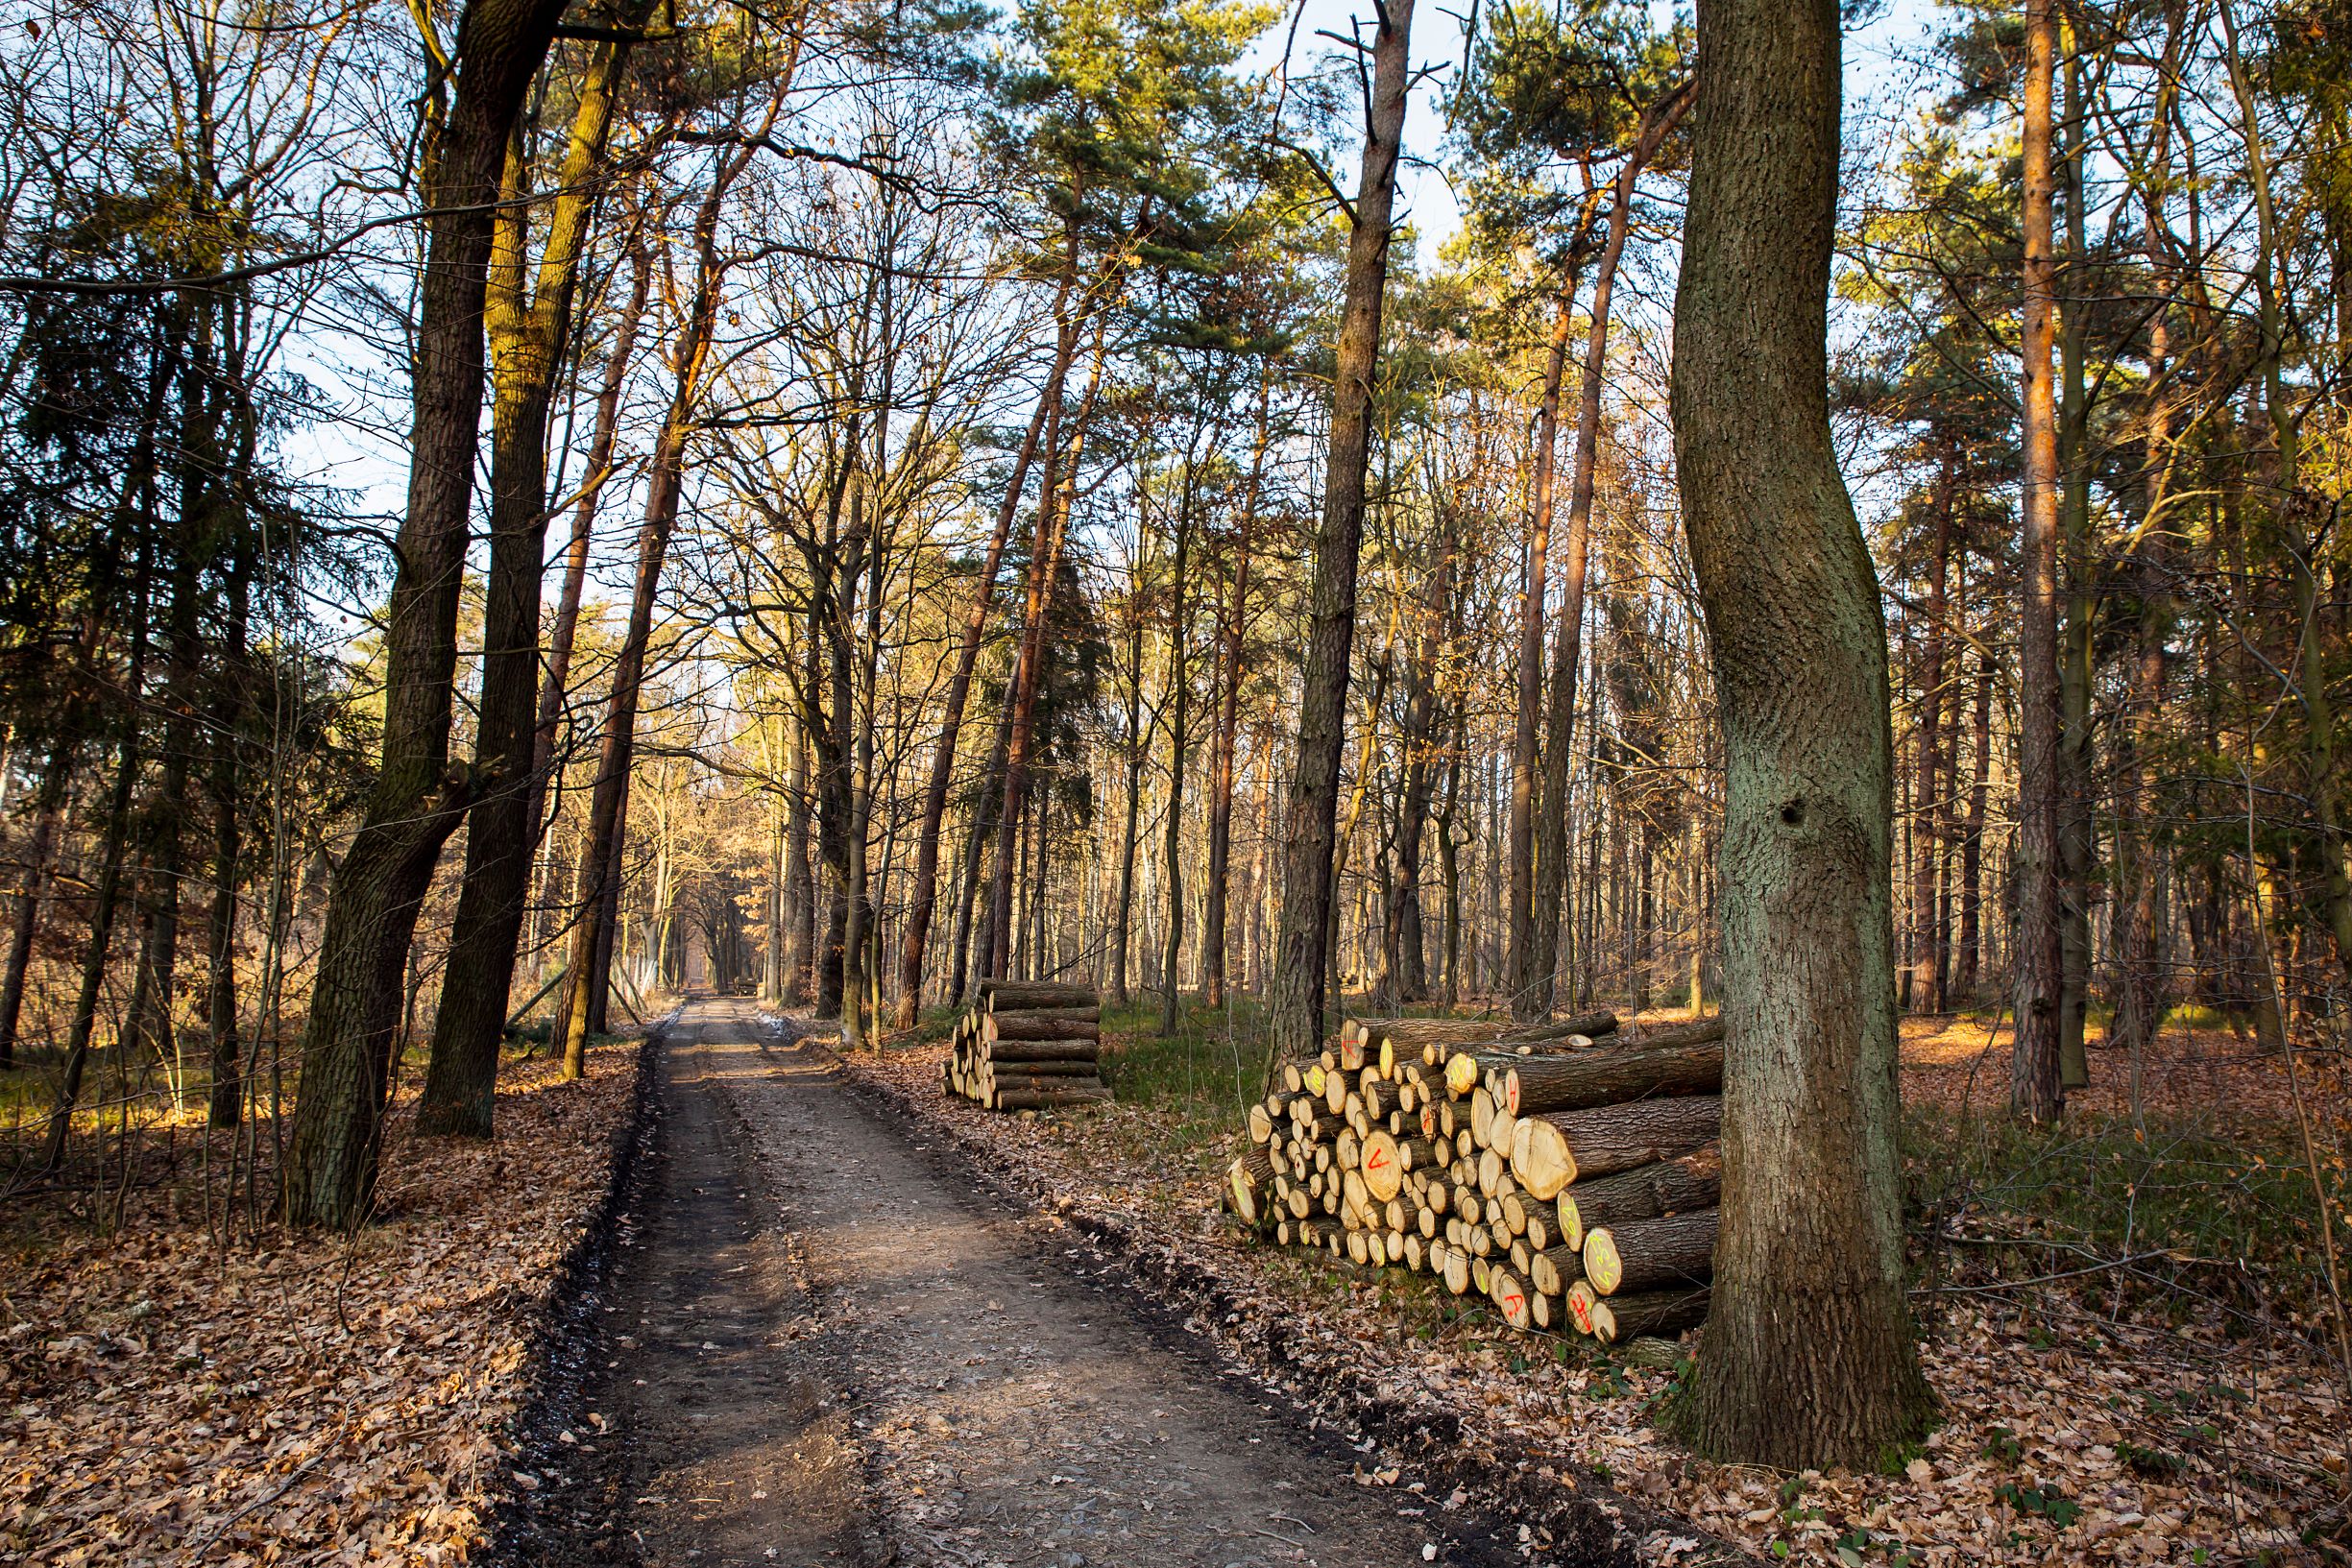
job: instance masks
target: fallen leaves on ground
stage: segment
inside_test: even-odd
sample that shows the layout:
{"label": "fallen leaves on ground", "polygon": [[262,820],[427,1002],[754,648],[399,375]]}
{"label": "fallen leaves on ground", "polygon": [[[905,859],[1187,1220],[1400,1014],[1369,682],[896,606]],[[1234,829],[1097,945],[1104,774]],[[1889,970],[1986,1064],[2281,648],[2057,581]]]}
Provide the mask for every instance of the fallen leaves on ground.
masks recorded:
{"label": "fallen leaves on ground", "polygon": [[[1458,1416],[1462,1443],[1515,1454],[1572,1487],[1572,1465],[1599,1472],[1624,1494],[1683,1515],[1727,1541],[1772,1558],[1857,1568],[1878,1564],[1964,1568],[1974,1564],[2321,1562],[2340,1557],[2300,1544],[2305,1525],[2342,1507],[2347,1413],[2333,1371],[2290,1339],[2251,1342],[2110,1318],[2055,1291],[1954,1297],[1922,1347],[1927,1372],[1942,1402],[1942,1425],[1894,1475],[1779,1474],[1701,1462],[1654,1431],[1650,1412],[1674,1374],[1629,1364],[1584,1340],[1512,1332],[1476,1298],[1453,1298],[1426,1277],[1368,1269],[1243,1241],[1217,1210],[1218,1180],[1237,1143],[1172,1139],[1164,1113],[1129,1103],[1047,1117],[996,1115],[938,1094],[941,1049],[919,1048],[856,1057],[853,1067],[1015,1181],[1218,1280],[1230,1307],[1221,1315],[1194,1314],[1191,1326],[1239,1347],[1274,1385],[1297,1396],[1339,1382],[1440,1423]],[[1681,1560],[1695,1543],[1655,1531],[1640,1545],[1649,1561]]]}
{"label": "fallen leaves on ground", "polygon": [[531,1336],[567,1258],[605,1197],[634,1091],[638,1048],[623,1044],[592,1051],[586,1080],[564,1085],[548,1060],[510,1068],[499,1087],[496,1141],[402,1140],[387,1154],[382,1199],[388,1218],[350,1239],[272,1234],[224,1249],[196,1217],[139,1218],[109,1240],[77,1230],[13,1238],[0,1317],[0,1559],[56,1568],[204,1562],[219,1565],[464,1562],[484,1539],[495,1496],[541,1479],[516,1471],[501,1445],[528,1391]]}

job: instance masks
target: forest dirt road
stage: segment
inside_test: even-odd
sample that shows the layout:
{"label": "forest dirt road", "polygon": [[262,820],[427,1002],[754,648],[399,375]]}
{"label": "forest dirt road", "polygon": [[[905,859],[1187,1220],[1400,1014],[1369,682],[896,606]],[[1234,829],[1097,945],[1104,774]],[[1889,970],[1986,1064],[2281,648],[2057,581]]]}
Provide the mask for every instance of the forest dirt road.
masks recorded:
{"label": "forest dirt road", "polygon": [[1353,1483],[1350,1455],[1166,1326],[1155,1327],[1086,1245],[1042,1242],[948,1152],[859,1094],[821,1047],[783,1040],[747,1001],[694,1001],[671,1027],[659,1063],[661,1122],[628,1238],[598,1305],[602,1344],[570,1444],[556,1447],[519,1556],[536,1563],[967,1565],[1051,1568],[1315,1564],[1326,1568],[1501,1560],[1479,1540],[1443,1534],[1436,1499]]}

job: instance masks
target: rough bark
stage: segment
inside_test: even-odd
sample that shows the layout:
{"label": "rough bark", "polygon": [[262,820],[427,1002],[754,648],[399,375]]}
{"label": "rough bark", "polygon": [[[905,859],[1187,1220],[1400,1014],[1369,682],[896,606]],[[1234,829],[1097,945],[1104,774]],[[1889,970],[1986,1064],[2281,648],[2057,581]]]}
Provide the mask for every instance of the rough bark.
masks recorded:
{"label": "rough bark", "polygon": [[419,906],[444,841],[457,824],[467,782],[449,775],[449,742],[460,603],[484,369],[482,315],[495,205],[507,139],[565,7],[565,0],[469,0],[459,22],[455,93],[425,182],[430,232],[420,294],[406,514],[395,543],[396,570],[385,632],[385,701],[379,765],[359,827],[335,873],[313,981],[312,1003],[300,1052],[302,1076],[281,1184],[282,1211],[291,1222],[349,1228],[364,1220],[372,1203],[389,1049],[400,1020],[409,946]]}
{"label": "rough bark", "polygon": [[26,852],[23,886],[16,896],[5,973],[0,978],[0,1070],[13,1067],[31,953],[38,928],[42,897],[53,871],[56,843],[77,751],[71,740],[61,738],[51,748],[33,808],[34,824]]}
{"label": "rough bark", "polygon": [[1203,1002],[1213,1008],[1224,1006],[1226,998],[1231,823],[1243,670],[1243,649],[1249,620],[1256,522],[1271,432],[1270,411],[1273,377],[1271,366],[1260,379],[1251,467],[1245,485],[1235,541],[1233,570],[1219,627],[1217,689],[1220,703],[1208,784],[1207,847],[1201,945]]}
{"label": "rough bark", "polygon": [[1661,1095],[1699,1095],[1718,1093],[1722,1084],[1724,1053],[1721,1042],[1671,1046],[1647,1046],[1527,1057],[1507,1070],[1505,1103],[1513,1116],[1581,1109]]}
{"label": "rough bark", "polygon": [[[913,1027],[919,1014],[927,946],[935,907],[939,847],[957,751],[973,676],[995,602],[996,580],[1050,408],[1058,403],[1078,340],[1074,331],[1058,332],[1055,360],[1011,470],[965,615],[955,666],[944,698],[944,710],[927,782],[900,959],[900,996],[895,1023],[900,1029]],[[1064,271],[1054,312],[1056,321],[1065,321],[1073,275]]]}
{"label": "rough bark", "polygon": [[1717,1138],[1723,1114],[1723,1099],[1710,1094],[1652,1098],[1572,1111],[1542,1113],[1516,1120],[1516,1128],[1525,1130],[1526,1138],[1512,1149],[1511,1170],[1523,1190],[1539,1200],[1548,1200],[1578,1179],[1589,1179],[1670,1159]]}
{"label": "rough bark", "polygon": [[1515,996],[1515,1015],[1529,1020],[1547,1016],[1553,1006],[1568,840],[1567,805],[1593,507],[1595,498],[1602,391],[1605,383],[1613,284],[1631,227],[1633,199],[1641,171],[1685,114],[1692,96],[1686,84],[1645,111],[1636,142],[1622,162],[1614,181],[1605,244],[1595,270],[1588,336],[1581,374],[1569,512],[1565,527],[1563,592],[1554,634],[1538,816],[1531,956]]}
{"label": "rough bark", "polygon": [[654,605],[680,503],[687,445],[694,428],[725,270],[716,240],[717,220],[728,189],[754,151],[744,147],[723,156],[696,215],[693,237],[697,267],[696,286],[671,350],[672,394],[650,466],[629,618],[615,661],[591,803],[581,889],[583,915],[575,921],[566,979],[556,1016],[566,1078],[584,1073],[587,1038],[595,1021],[595,1002],[610,986],[610,947],[598,939],[616,924],[609,914],[618,900],[626,794]]}
{"label": "rough bark", "polygon": [[1333,855],[1375,376],[1397,169],[1407,99],[1413,0],[1389,0],[1375,33],[1367,133],[1346,260],[1321,514],[1313,544],[1297,754],[1288,801],[1283,894],[1271,1011],[1270,1050],[1276,1055],[1304,1055],[1320,1045],[1334,899]]}
{"label": "rough bark", "polygon": [[1835,463],[1827,404],[1826,309],[1838,176],[1841,65],[1838,12],[1831,1],[1701,0],[1689,209],[1679,289],[1671,406],[1683,509],[1719,699],[1727,783],[1721,883],[1726,1041],[1723,1210],[1712,1316],[1679,1422],[1696,1447],[1715,1458],[1788,1467],[1875,1463],[1921,1430],[1930,1408],[1904,1305],[1900,1211],[1891,891],[1892,756],[1885,631],[1874,566]]}
{"label": "rough bark", "polygon": [[2052,78],[2057,28],[2053,0],[2027,0],[2024,125],[2023,531],[2020,561],[2018,823],[2015,837],[2017,894],[2012,1110],[2034,1121],[2055,1120],[2063,1111],[2060,1061],[2064,919],[2060,868],[2062,712],[2057,643],[2058,530],[2057,440],[2052,361],[2056,303],[2052,235]]}
{"label": "rough bark", "polygon": [[1580,1248],[1586,1230],[1598,1226],[1617,1226],[1685,1211],[1713,1208],[1721,1201],[1722,1157],[1719,1144],[1709,1144],[1677,1158],[1570,1185],[1556,1196],[1557,1231],[1564,1245]]}
{"label": "rough bark", "polygon": [[[573,295],[597,205],[595,188],[628,46],[617,41],[597,45],[584,73],[534,285],[526,290],[529,175],[520,130],[510,140],[485,301],[493,392],[484,643],[473,764],[479,791],[469,811],[465,864],[416,1124],[418,1132],[488,1138],[492,1131],[496,1072],[536,854],[541,597],[548,511],[546,459],[548,411],[570,329]],[[642,26],[650,0],[632,0],[618,19],[622,30]]]}

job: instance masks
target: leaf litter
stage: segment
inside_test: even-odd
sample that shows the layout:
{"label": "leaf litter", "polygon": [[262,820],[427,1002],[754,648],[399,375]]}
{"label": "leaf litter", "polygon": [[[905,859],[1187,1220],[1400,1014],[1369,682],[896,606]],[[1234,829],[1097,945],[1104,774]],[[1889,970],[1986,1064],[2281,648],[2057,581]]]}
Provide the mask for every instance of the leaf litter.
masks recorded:
{"label": "leaf litter", "polygon": [[501,1072],[495,1140],[404,1139],[406,1107],[395,1112],[379,1194],[385,1218],[351,1239],[265,1231],[252,1243],[222,1248],[200,1223],[143,1216],[111,1236],[24,1224],[7,1238],[7,1282],[0,1286],[0,1559],[46,1568],[161,1564],[448,1564],[468,1561],[485,1542],[497,1498],[544,1482],[514,1459],[509,1429],[529,1394],[535,1334],[566,1261],[604,1201],[634,1098],[640,1048],[629,1042],[592,1050],[584,1081],[562,1084],[555,1061],[534,1058]]}
{"label": "leaf litter", "polygon": [[[1923,1307],[1925,1369],[1941,1402],[1941,1426],[1884,1474],[1772,1472],[1701,1461],[1653,1429],[1654,1409],[1688,1364],[1648,1365],[1583,1339],[1512,1331],[1477,1297],[1453,1298],[1423,1276],[1370,1268],[1248,1242],[1218,1211],[1219,1181],[1240,1140],[1176,1133],[1167,1109],[1120,1103],[1074,1113],[996,1115],[938,1094],[941,1049],[914,1047],[853,1058],[852,1069],[1053,1210],[1127,1236],[1136,1251],[1216,1280],[1224,1312],[1193,1314],[1189,1326],[1238,1350],[1287,1393],[1312,1398],[1317,1384],[1361,1387],[1464,1445],[1574,1489],[1581,1472],[1761,1558],[1849,1567],[1959,1568],[1980,1563],[2312,1564],[2348,1560],[2331,1534],[2343,1531],[2348,1416],[2334,1371],[2293,1336],[2233,1339],[2219,1328],[2148,1323],[2061,1289],[1964,1292]],[[1694,1534],[1651,1528],[1636,1543],[1644,1561],[1689,1563],[1712,1555]],[[1519,1544],[1529,1561],[1546,1558],[1540,1532]]]}

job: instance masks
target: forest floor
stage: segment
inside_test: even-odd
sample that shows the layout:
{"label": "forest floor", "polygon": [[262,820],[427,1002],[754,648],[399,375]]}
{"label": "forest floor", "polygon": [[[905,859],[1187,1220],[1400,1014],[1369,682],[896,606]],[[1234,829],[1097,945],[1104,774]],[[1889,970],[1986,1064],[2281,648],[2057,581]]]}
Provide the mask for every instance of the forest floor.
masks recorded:
{"label": "forest floor", "polygon": [[[663,1050],[658,1125],[617,1267],[596,1294],[594,1371],[575,1391],[581,1428],[594,1430],[518,1509],[505,1555],[528,1564],[933,1564],[1038,1568],[1515,1562],[1517,1540],[1467,1492],[1403,1476],[1380,1452],[1253,1380],[1136,1287],[1103,1245],[1052,1212],[1026,1212],[982,1183],[958,1148],[847,1075],[833,1053],[731,1000],[690,1006]],[[1549,1557],[1565,1565],[1631,1560],[1607,1547],[1617,1522],[1591,1514],[1593,1540]]]}
{"label": "forest floor", "polygon": [[[1604,1486],[1696,1522],[1696,1531],[1641,1532],[1644,1558],[1709,1554],[1709,1533],[1768,1557],[1840,1564],[2343,1562],[2346,1414],[2341,1370],[2325,1355],[2309,1178],[2295,1156],[2283,1062],[2252,1055],[2228,1030],[2175,1030],[2141,1064],[2142,1116],[2130,1115],[2129,1064],[2095,1049],[2093,1080],[2058,1134],[2023,1133],[1999,1113],[2008,1038],[1985,1019],[1905,1021],[1906,1178],[1920,1270],[1914,1303],[1942,1425],[1886,1474],[1779,1474],[1697,1461],[1652,1429],[1652,1409],[1680,1374],[1581,1340],[1510,1332],[1481,1301],[1448,1296],[1432,1279],[1246,1242],[1218,1210],[1219,1184],[1257,1081],[1258,1029],[1249,1013],[1193,1010],[1167,1040],[1140,1008],[1106,1014],[1106,1055],[1119,1104],[1043,1117],[993,1115],[939,1093],[939,1044],[917,1037],[850,1064],[905,1114],[1195,1308],[1192,1320],[1301,1402],[1351,1407],[1360,1423],[1392,1433],[1421,1431],[1424,1466],[1447,1449],[1522,1482],[1516,1502],[1539,1519],[1544,1495]],[[1522,1549],[1546,1561],[1540,1534]]]}
{"label": "forest floor", "polygon": [[[501,1070],[495,1142],[407,1139],[405,1096],[389,1126],[379,1221],[350,1238],[287,1236],[266,1222],[227,1240],[216,1171],[229,1166],[227,1135],[202,1133],[202,1093],[168,1170],[155,1171],[157,1150],[91,1219],[88,1191],[17,1198],[0,1229],[0,1560],[36,1565],[447,1563],[464,1561],[486,1540],[498,1501],[537,1480],[513,1462],[510,1433],[535,1397],[550,1318],[605,1215],[621,1141],[635,1123],[642,1047],[622,1042],[592,1049],[586,1080],[566,1085],[546,1058],[511,1061]],[[277,1140],[266,1122],[255,1134],[265,1154]]]}

